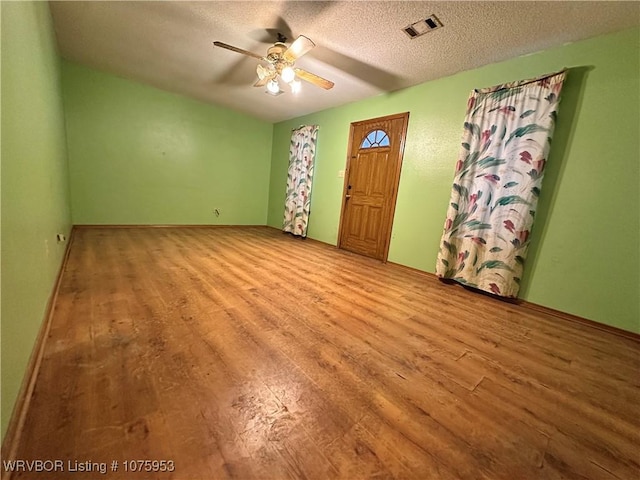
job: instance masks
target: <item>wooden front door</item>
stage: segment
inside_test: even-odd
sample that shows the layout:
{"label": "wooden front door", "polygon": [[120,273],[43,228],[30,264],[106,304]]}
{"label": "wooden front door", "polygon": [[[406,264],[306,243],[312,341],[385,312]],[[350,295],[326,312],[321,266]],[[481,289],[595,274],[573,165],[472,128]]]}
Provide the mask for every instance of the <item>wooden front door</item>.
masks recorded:
{"label": "wooden front door", "polygon": [[349,147],[346,170],[338,247],[384,261],[387,257],[406,135],[409,113],[405,113],[351,123]]}

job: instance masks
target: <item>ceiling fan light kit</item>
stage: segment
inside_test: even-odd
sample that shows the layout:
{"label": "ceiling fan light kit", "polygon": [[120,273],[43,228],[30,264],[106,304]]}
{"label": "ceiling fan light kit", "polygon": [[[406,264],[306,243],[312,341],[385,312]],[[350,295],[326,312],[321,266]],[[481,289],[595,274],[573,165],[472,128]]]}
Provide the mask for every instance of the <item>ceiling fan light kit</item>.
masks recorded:
{"label": "ceiling fan light kit", "polygon": [[301,88],[301,82],[296,79],[301,79],[327,90],[333,87],[334,83],[308,71],[295,67],[296,60],[310,51],[316,45],[308,38],[301,35],[289,46],[285,45],[286,38],[278,33],[278,41],[267,50],[266,57],[217,41],[213,42],[215,46],[223,48],[266,62],[267,65],[258,64],[256,71],[258,78],[253,87],[266,87],[265,93],[276,96],[283,93],[278,82],[278,77],[290,86],[292,93],[297,94]]}
{"label": "ceiling fan light kit", "polygon": [[277,94],[283,93],[280,88],[279,84],[276,79],[272,79],[267,82],[267,93],[268,93],[272,95],[279,95]]}

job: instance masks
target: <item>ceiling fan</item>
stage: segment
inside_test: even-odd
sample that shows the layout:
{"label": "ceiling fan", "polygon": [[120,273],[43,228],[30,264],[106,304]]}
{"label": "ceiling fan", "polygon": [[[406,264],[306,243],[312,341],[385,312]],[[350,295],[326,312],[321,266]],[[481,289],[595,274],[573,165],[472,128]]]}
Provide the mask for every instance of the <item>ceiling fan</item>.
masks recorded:
{"label": "ceiling fan", "polygon": [[266,85],[266,93],[277,95],[283,93],[278,82],[278,77],[291,86],[292,92],[297,93],[300,89],[300,82],[295,78],[297,77],[324,89],[332,89],[334,83],[308,71],[295,67],[295,61],[310,51],[315,45],[310,39],[302,35],[298,36],[294,42],[288,47],[285,43],[287,38],[279,32],[277,40],[267,51],[266,55],[262,56],[216,40],[213,45],[223,48],[266,62],[266,65],[259,64],[256,70],[258,78],[253,87],[261,87]]}

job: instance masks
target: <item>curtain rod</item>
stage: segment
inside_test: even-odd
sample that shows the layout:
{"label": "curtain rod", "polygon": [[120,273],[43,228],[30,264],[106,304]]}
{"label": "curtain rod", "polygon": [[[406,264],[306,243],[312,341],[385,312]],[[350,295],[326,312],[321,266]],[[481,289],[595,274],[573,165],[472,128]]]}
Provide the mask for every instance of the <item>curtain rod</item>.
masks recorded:
{"label": "curtain rod", "polygon": [[551,73],[542,75],[542,76],[526,80],[520,81],[505,82],[505,83],[490,87],[480,88],[473,89],[475,92],[480,93],[491,93],[491,92],[510,88],[522,86],[537,82],[558,75],[565,73],[570,69],[566,67],[561,70],[556,72]]}

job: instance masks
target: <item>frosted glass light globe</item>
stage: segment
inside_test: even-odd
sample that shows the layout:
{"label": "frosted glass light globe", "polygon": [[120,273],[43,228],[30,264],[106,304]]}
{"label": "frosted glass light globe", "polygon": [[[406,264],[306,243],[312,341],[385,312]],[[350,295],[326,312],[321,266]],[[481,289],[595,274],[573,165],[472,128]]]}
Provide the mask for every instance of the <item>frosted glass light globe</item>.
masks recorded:
{"label": "frosted glass light globe", "polygon": [[281,90],[280,89],[279,85],[276,80],[270,80],[267,84],[267,90],[272,93],[275,94],[279,92]]}
{"label": "frosted glass light globe", "polygon": [[286,66],[288,67],[283,68],[281,73],[281,77],[282,79],[285,83],[289,83],[293,81],[295,77],[295,71],[290,66]]}

